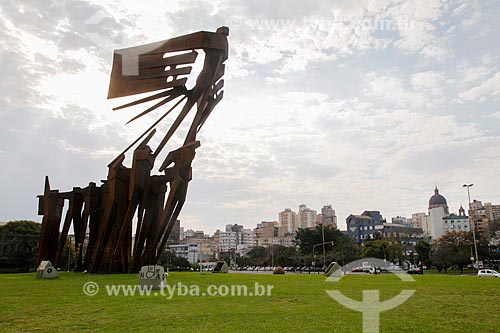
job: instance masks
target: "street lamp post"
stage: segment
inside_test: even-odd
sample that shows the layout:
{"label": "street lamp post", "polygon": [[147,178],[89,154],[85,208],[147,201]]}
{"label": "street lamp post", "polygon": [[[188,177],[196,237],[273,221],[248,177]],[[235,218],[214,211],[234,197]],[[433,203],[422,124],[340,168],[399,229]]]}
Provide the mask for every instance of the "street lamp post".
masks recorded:
{"label": "street lamp post", "polygon": [[274,234],[272,238],[271,251],[271,267],[274,267]]}
{"label": "street lamp post", "polygon": [[326,268],[326,260],[325,243],[324,225],[324,221],[322,221],[321,226],[322,231],[323,253],[323,270],[327,269]]}
{"label": "street lamp post", "polygon": [[470,187],[474,186],[472,185],[474,184],[465,184],[462,186],[467,188],[468,197],[469,209],[469,222],[470,222],[473,233],[473,240],[475,252],[475,257],[477,270],[479,271],[479,261],[477,247],[475,231],[475,219],[472,215],[472,219],[471,216],[472,214],[473,216],[473,211],[471,206],[470,193]]}
{"label": "street lamp post", "polygon": [[[199,257],[200,269],[200,275],[204,274],[203,273],[202,255],[201,244],[200,245]],[[198,247],[197,248],[198,250]]]}
{"label": "street lamp post", "polygon": [[323,246],[323,249],[326,244],[332,244],[333,247],[333,241],[329,242],[324,242],[314,245],[313,246],[313,256],[314,260],[313,265],[315,268],[315,262],[316,258],[315,253],[315,248],[318,246]]}
{"label": "street lamp post", "polygon": [[271,267],[274,267],[274,236],[271,241]]}

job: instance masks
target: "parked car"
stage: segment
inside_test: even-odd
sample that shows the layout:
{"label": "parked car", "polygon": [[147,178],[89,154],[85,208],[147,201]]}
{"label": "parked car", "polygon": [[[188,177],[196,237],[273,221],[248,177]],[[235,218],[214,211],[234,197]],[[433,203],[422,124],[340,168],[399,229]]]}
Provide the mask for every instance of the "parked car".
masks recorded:
{"label": "parked car", "polygon": [[421,268],[417,267],[416,268],[412,268],[406,271],[407,274],[419,274],[423,275],[423,270],[422,272]]}
{"label": "parked car", "polygon": [[483,269],[478,272],[477,276],[482,277],[500,277],[500,273],[497,272],[497,271],[490,269]]}
{"label": "parked car", "polygon": [[350,270],[354,273],[360,273],[364,272],[363,268],[361,267],[355,267]]}

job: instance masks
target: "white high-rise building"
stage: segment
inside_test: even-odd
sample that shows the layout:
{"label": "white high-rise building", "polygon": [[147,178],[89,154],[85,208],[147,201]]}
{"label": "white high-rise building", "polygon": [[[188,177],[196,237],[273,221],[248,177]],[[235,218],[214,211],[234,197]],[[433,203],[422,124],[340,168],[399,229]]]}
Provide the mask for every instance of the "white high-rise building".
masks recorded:
{"label": "white high-rise building", "polygon": [[234,251],[239,252],[243,254],[251,250],[254,244],[253,233],[252,229],[245,229],[242,225],[234,224],[230,224],[226,226],[225,232],[217,231],[215,236],[217,252],[229,252]]}
{"label": "white high-rise building", "polygon": [[243,254],[245,254],[251,250],[253,248],[254,244],[254,234],[252,229],[243,229],[240,236],[239,244],[237,244],[237,251]]}
{"label": "white high-rise building", "polygon": [[229,231],[223,232],[217,230],[214,236],[216,240],[216,251],[220,253],[224,253],[232,251],[235,251],[237,247],[237,239],[236,232]]}
{"label": "white high-rise building", "polygon": [[317,224],[317,215],[316,211],[312,210],[305,205],[299,205],[298,220],[299,228],[306,228],[315,227]]}

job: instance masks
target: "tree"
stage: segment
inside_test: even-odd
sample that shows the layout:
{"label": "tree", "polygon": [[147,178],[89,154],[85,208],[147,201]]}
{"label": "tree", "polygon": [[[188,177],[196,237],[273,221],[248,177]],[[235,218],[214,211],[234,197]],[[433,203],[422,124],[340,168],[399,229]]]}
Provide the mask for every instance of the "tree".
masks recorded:
{"label": "tree", "polygon": [[396,262],[400,265],[402,265],[402,263],[405,259],[405,247],[401,241],[392,239],[393,240],[385,240],[386,248],[385,246],[386,255],[386,259],[392,262],[396,263]]}
{"label": "tree", "polygon": [[457,266],[463,274],[464,266],[467,266],[470,262],[470,258],[472,251],[472,233],[459,232],[452,231],[447,233],[439,238],[434,245],[433,263],[437,266],[439,271],[444,268],[447,273],[447,269],[452,266]]}
{"label": "tree", "polygon": [[446,274],[448,269],[451,265],[451,257],[453,254],[448,244],[435,242],[433,246],[433,252],[432,259],[433,263],[437,268],[440,273],[443,270],[443,268]]}
{"label": "tree", "polygon": [[274,245],[274,255],[275,261],[274,259],[275,266],[290,267],[300,266],[302,261],[302,257],[295,247],[289,247],[278,245],[279,246]]}
{"label": "tree", "polygon": [[298,266],[302,265],[303,256],[299,253],[295,247],[290,247],[279,245],[265,247],[259,246],[253,248],[244,256],[237,258],[237,264],[240,266],[273,266],[271,265],[284,267],[291,266]]}
{"label": "tree", "polygon": [[21,221],[12,221],[0,227],[0,244],[5,250],[0,265],[5,268],[19,268],[26,271],[34,269],[36,261],[38,242],[41,229],[41,224],[36,222],[23,220]]}
{"label": "tree", "polygon": [[226,262],[229,266],[231,263],[231,259],[232,255],[231,252],[220,252],[218,258],[219,261],[222,261]]}
{"label": "tree", "polygon": [[500,231],[500,218],[497,218],[490,222],[489,228],[490,234],[492,237],[495,236],[495,233]]}
{"label": "tree", "polygon": [[268,255],[268,251],[265,247],[259,246],[255,247],[254,247],[247,253],[248,261],[248,265],[253,266],[264,266],[267,262]]}
{"label": "tree", "polygon": [[432,263],[431,260],[431,244],[425,241],[421,240],[415,246],[415,251],[417,252],[419,260],[422,266],[426,265],[424,266],[430,267]]}
{"label": "tree", "polygon": [[359,247],[353,242],[351,238],[348,237],[341,234],[341,237],[338,237],[334,242],[332,257],[330,262],[337,261],[343,266],[348,263],[358,259],[360,255]]}
{"label": "tree", "polygon": [[[328,228],[324,228],[324,237],[327,263],[335,261],[339,262],[343,265],[358,258],[359,252],[357,246],[353,243],[352,239],[346,236],[340,231],[338,229]],[[317,266],[323,265],[322,246],[317,246],[315,249],[316,260],[313,256],[313,246],[323,242],[323,238],[321,226],[318,226],[313,229],[299,229],[296,234],[295,242],[299,250],[303,255],[303,265],[309,264],[313,260],[317,261]],[[333,240],[333,247],[331,243]]]}
{"label": "tree", "polygon": [[248,266],[249,264],[249,259],[246,255],[242,256],[238,253],[237,257],[236,258],[236,265],[240,267]]}
{"label": "tree", "polygon": [[369,240],[362,243],[362,247],[360,255],[361,255],[361,258],[377,258],[382,259],[386,258],[386,250],[387,244],[383,241],[377,240],[375,241]]}
{"label": "tree", "polygon": [[185,258],[177,256],[175,252],[172,250],[165,250],[160,256],[158,264],[170,270],[185,270],[190,269],[191,266],[188,260]]}
{"label": "tree", "polygon": [[[323,241],[322,227],[318,226],[314,229],[306,228],[298,230],[295,238],[295,242],[299,249],[303,254],[312,254],[314,245],[321,244]],[[334,241],[334,243],[340,238],[345,237],[338,229],[330,228],[324,228],[324,236],[325,242],[329,242]]]}

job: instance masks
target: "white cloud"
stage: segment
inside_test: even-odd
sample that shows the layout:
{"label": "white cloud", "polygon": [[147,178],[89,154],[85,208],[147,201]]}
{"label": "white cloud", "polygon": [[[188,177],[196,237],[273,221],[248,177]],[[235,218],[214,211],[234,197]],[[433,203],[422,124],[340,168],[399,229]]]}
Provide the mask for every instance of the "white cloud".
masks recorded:
{"label": "white cloud", "polygon": [[483,17],[483,14],[480,5],[479,1],[462,1],[457,7],[452,10],[452,16],[457,17],[462,17],[461,23],[461,27],[466,28],[470,28],[476,25],[480,22]]}
{"label": "white cloud", "polygon": [[280,84],[281,84],[287,81],[286,80],[280,77],[266,77],[266,82],[271,85]]}
{"label": "white cloud", "polygon": [[418,72],[414,74],[410,77],[410,81],[411,85],[417,89],[421,89],[430,90],[434,94],[439,94],[446,78],[444,74],[433,71],[428,71],[424,72]]}
{"label": "white cloud", "polygon": [[489,75],[491,75],[492,68],[489,66],[485,66],[481,65],[477,66],[472,66],[462,65],[457,68],[457,70],[461,77],[461,84],[468,84],[472,83]]}
{"label": "white cloud", "polygon": [[[211,30],[228,23],[230,17],[243,18],[240,28],[230,27],[230,52],[226,70],[225,96],[200,133],[201,146],[195,159],[188,200],[181,217],[184,224],[211,232],[227,223],[244,223],[248,228],[265,219],[276,219],[278,211],[304,202],[316,210],[329,201],[336,207],[341,225],[346,215],[376,208],[387,217],[426,210],[426,202],[437,182],[452,206],[464,194],[454,188],[465,179],[473,179],[489,202],[497,200],[500,182],[493,172],[500,167],[499,135],[489,123],[500,119],[497,106],[499,82],[498,43],[488,31],[495,31],[496,17],[477,2],[415,1],[299,1],[287,2],[215,1],[170,1],[167,7],[159,0],[150,6],[130,2],[58,3],[54,1],[30,2],[22,15],[7,2],[0,13],[1,55],[4,62],[0,101],[2,135],[0,150],[6,172],[0,180],[9,198],[2,197],[9,209],[1,212],[1,219],[36,218],[34,197],[42,188],[44,174],[53,175],[55,186],[64,190],[104,178],[109,158],[128,143],[149,121],[125,127],[120,124],[129,118],[127,111],[113,113],[105,99],[113,45],[120,47],[126,35],[131,44],[154,41],[199,30]],[[85,24],[86,20],[101,9],[112,14],[96,27]],[[112,46],[102,48],[87,38],[87,32],[99,32]],[[458,96],[469,103],[463,105],[452,102]],[[23,175],[21,183],[13,181],[12,174]],[[34,160],[37,164],[36,173],[30,168]],[[385,23],[396,29],[382,29]],[[168,128],[170,117],[161,127]],[[480,13],[482,25],[476,24]]]}
{"label": "white cloud", "polygon": [[500,111],[498,111],[494,113],[489,116],[496,118],[500,120]]}
{"label": "white cloud", "polygon": [[482,82],[478,85],[466,91],[459,93],[459,97],[467,101],[475,100],[481,98],[485,98],[489,96],[497,96],[500,92],[500,72],[497,72],[496,74],[486,80]]}
{"label": "white cloud", "polygon": [[413,74],[410,78],[406,79],[394,72],[388,72],[374,71],[366,74],[365,79],[367,86],[365,90],[366,96],[373,97],[379,100],[385,101],[399,107],[434,107],[436,103],[440,102],[439,99],[435,99],[436,96],[441,96],[442,92],[438,82],[434,83],[426,80],[432,78],[443,81],[444,77],[440,74],[432,72],[422,72]]}
{"label": "white cloud", "polygon": [[390,17],[395,21],[400,22],[404,22],[404,29],[399,29],[400,39],[395,41],[394,45],[399,48],[402,52],[409,54],[421,54],[428,58],[443,61],[450,55],[446,43],[446,38],[438,34],[438,21],[442,16],[446,8],[443,2],[436,0],[431,0],[424,3],[415,1],[391,2],[391,6],[377,15],[384,17]]}

